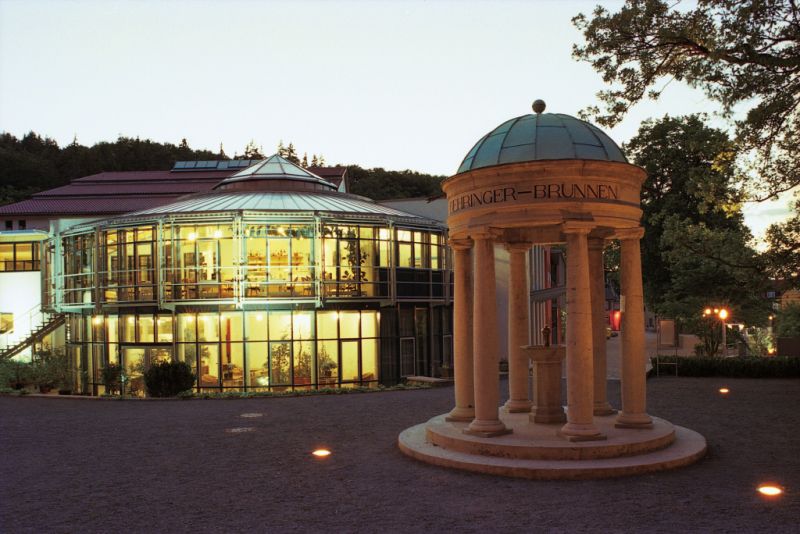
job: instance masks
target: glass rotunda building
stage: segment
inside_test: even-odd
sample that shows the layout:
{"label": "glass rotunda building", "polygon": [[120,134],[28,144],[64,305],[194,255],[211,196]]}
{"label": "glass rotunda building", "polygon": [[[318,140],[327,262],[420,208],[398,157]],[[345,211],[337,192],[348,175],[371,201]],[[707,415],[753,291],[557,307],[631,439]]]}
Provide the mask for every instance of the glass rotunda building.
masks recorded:
{"label": "glass rotunda building", "polygon": [[44,307],[67,315],[67,347],[76,371],[77,390],[102,395],[101,369],[109,363],[119,364],[126,374],[131,394],[142,394],[142,372],[156,360],[185,361],[195,371],[197,391],[260,391],[390,384],[410,375],[432,375],[451,361],[452,310],[446,227],[438,222],[377,204],[366,198],[338,191],[334,184],[276,155],[222,180],[211,192],[186,196],[170,204],[72,227],[55,235],[44,249]]}

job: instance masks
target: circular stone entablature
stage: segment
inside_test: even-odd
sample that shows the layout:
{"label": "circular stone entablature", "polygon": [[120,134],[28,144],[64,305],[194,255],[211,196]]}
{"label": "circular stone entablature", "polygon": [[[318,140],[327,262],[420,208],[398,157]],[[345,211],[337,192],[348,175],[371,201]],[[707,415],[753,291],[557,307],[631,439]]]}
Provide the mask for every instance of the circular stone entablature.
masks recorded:
{"label": "circular stone entablature", "polygon": [[594,125],[568,115],[544,113],[545,103],[537,99],[533,107],[536,112],[506,121],[480,139],[466,156],[456,174],[442,183],[448,202],[448,224],[452,238],[462,238],[488,231],[506,234],[507,239],[545,243],[563,241],[559,227],[566,221],[583,221],[595,228],[594,233],[606,237],[613,237],[617,230],[638,227],[642,213],[640,207],[640,190],[647,173],[641,168],[629,163],[614,141]]}

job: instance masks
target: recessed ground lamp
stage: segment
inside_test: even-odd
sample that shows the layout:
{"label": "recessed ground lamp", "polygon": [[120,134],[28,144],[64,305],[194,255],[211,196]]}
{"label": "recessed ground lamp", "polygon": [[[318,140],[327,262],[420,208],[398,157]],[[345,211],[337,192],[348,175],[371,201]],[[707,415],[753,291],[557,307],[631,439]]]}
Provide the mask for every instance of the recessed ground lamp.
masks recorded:
{"label": "recessed ground lamp", "polygon": [[730,390],[726,387],[723,387],[719,389],[719,393],[723,395],[724,395],[728,394]]}
{"label": "recessed ground lamp", "polygon": [[331,451],[327,449],[323,448],[315,449],[312,453],[315,457],[319,458],[323,458],[327,457],[331,455]]}
{"label": "recessed ground lamp", "polygon": [[767,483],[762,485],[758,486],[757,491],[762,495],[768,497],[776,497],[782,495],[784,490],[779,486],[772,484]]}

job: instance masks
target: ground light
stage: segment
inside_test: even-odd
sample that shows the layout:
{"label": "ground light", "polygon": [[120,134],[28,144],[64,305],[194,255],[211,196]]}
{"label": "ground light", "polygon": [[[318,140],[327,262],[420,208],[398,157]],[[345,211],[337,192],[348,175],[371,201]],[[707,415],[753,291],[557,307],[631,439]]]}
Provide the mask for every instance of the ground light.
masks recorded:
{"label": "ground light", "polygon": [[783,494],[783,489],[777,485],[771,484],[761,484],[757,489],[758,492],[763,495],[769,497],[776,497]]}
{"label": "ground light", "polygon": [[321,448],[313,451],[312,453],[315,457],[319,458],[323,458],[327,457],[331,455],[331,451],[327,449]]}
{"label": "ground light", "polygon": [[719,389],[719,393],[723,394],[724,395],[728,394],[730,390],[726,387],[723,387]]}

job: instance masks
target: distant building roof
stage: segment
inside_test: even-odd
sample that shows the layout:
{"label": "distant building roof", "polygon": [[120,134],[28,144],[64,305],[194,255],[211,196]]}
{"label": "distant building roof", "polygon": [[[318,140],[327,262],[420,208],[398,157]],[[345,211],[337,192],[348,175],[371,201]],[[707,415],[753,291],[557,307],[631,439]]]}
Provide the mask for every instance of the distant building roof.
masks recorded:
{"label": "distant building roof", "polygon": [[[0,206],[0,216],[32,216],[54,218],[61,216],[110,215],[142,210],[168,204],[183,196],[210,191],[222,180],[256,162],[256,160],[233,160],[222,162],[178,162],[171,171],[120,171],[104,172],[72,180],[69,184],[34,194],[31,198],[16,203]],[[338,188],[344,178],[343,166],[334,171],[318,174]],[[211,163],[217,164],[217,171],[211,168]],[[335,174],[339,179],[329,178],[329,174]]]}
{"label": "distant building roof", "polygon": [[225,190],[242,186],[245,182],[249,186],[268,188],[270,183],[277,183],[284,184],[288,183],[295,184],[299,182],[313,183],[328,189],[337,188],[331,182],[303,168],[276,154],[264,160],[257,162],[249,167],[238,172],[220,182],[215,188]]}

